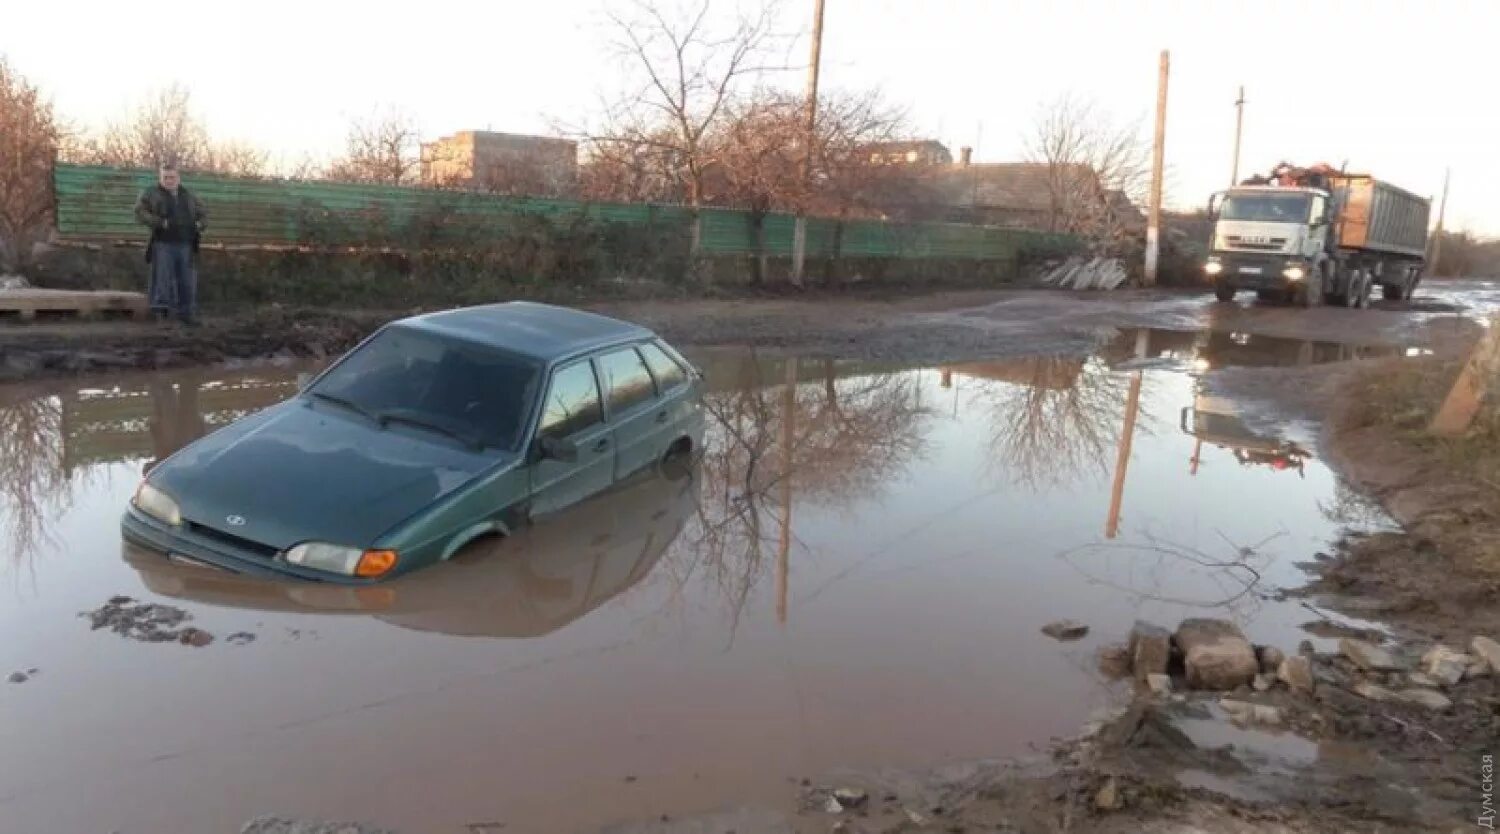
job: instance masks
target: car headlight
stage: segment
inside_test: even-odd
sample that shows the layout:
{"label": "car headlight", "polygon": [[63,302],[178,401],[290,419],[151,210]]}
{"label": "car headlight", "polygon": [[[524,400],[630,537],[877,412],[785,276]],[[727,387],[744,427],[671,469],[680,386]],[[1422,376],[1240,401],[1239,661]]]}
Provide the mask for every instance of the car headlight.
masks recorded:
{"label": "car headlight", "polygon": [[1223,265],[1218,261],[1209,261],[1204,264],[1203,271],[1208,275],[1216,275],[1221,273],[1223,269]]}
{"label": "car headlight", "polygon": [[1291,280],[1300,280],[1305,277],[1306,273],[1302,267],[1298,266],[1291,266],[1283,270],[1283,276]]}
{"label": "car headlight", "polygon": [[143,480],[132,499],[133,505],[147,515],[172,526],[181,526],[182,520],[180,509],[176,501],[166,493]]}
{"label": "car headlight", "polygon": [[304,567],[351,576],[371,578],[383,575],[391,570],[397,562],[397,553],[390,550],[366,550],[333,544],[317,542],[304,542],[293,547],[285,553],[286,562]]}

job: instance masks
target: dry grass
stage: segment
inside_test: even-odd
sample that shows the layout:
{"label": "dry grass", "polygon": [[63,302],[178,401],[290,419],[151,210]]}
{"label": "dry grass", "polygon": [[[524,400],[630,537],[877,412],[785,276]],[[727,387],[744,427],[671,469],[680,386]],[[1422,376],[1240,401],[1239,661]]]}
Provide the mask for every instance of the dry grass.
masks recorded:
{"label": "dry grass", "polygon": [[1463,364],[1461,358],[1424,357],[1415,359],[1394,359],[1373,365],[1351,379],[1336,415],[1335,426],[1340,432],[1373,427],[1388,432],[1391,438],[1432,455],[1455,475],[1467,477],[1494,490],[1500,489],[1500,435],[1500,378],[1492,382],[1491,395],[1480,409],[1468,431],[1459,437],[1441,438],[1427,433],[1427,426],[1447,395]]}

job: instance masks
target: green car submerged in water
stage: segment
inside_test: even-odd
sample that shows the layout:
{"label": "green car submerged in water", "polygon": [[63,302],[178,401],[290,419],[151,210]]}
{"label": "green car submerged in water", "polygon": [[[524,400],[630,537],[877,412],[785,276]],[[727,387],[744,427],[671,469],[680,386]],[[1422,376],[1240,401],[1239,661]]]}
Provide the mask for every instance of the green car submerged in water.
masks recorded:
{"label": "green car submerged in water", "polygon": [[507,534],[532,517],[564,508],[644,470],[692,455],[702,444],[701,374],[669,346],[645,328],[594,314],[534,303],[514,302],[428,314],[395,322],[381,329],[311,382],[296,397],[240,420],[180,450],[151,471],[138,489],[121,523],[126,541],[182,559],[244,573],[352,583],[375,582],[444,560],[481,535]]}

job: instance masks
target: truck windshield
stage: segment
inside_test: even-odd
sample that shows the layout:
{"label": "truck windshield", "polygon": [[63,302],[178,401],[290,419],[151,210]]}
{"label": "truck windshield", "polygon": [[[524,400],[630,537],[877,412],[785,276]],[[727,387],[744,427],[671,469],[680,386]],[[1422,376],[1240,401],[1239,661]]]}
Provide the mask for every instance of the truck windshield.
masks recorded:
{"label": "truck windshield", "polygon": [[1222,205],[1220,218],[1227,220],[1291,223],[1304,223],[1308,220],[1311,196],[1303,193],[1283,194],[1256,193],[1252,194],[1230,194]]}

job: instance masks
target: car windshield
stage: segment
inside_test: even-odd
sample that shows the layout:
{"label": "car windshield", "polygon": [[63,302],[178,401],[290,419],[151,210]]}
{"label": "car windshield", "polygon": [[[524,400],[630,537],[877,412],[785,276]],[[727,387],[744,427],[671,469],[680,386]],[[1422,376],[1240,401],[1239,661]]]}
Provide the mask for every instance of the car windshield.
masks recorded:
{"label": "car windshield", "polygon": [[1244,221],[1303,223],[1308,219],[1311,198],[1309,194],[1297,193],[1293,194],[1236,194],[1226,197],[1221,210],[1221,219]]}
{"label": "car windshield", "polygon": [[540,376],[538,363],[500,350],[445,339],[413,328],[390,327],[376,335],[317,381],[309,391],[312,396],[359,413],[386,426],[398,423],[472,445],[511,451],[518,449]]}

